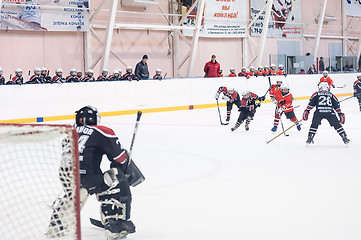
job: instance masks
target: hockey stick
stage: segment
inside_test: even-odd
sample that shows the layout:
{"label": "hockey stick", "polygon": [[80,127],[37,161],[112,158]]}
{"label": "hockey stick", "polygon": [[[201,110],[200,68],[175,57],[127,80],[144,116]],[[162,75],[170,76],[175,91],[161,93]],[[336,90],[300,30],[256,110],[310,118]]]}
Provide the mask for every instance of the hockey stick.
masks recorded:
{"label": "hockey stick", "polygon": [[361,93],[357,94],[355,95],[357,96],[350,96],[344,99],[339,101],[340,102],[341,102],[345,101],[354,97],[360,96],[361,94]]}
{"label": "hockey stick", "polygon": [[345,84],[341,86],[336,86],[336,88],[343,88],[347,85]]}
{"label": "hockey stick", "polygon": [[282,129],[282,130],[285,136],[288,137],[289,135],[289,134],[285,132],[284,127],[282,120],[282,116],[280,117],[280,121]]}
{"label": "hockey stick", "polygon": [[271,142],[283,134],[289,130],[293,127],[300,123],[302,120],[303,119],[300,120],[294,124],[292,125],[288,128],[276,136],[270,140],[266,141],[267,144]]}
{"label": "hockey stick", "polygon": [[219,106],[218,99],[216,100],[217,104],[217,107],[219,115],[219,117],[221,125],[227,125],[230,123],[223,123],[222,120]]}

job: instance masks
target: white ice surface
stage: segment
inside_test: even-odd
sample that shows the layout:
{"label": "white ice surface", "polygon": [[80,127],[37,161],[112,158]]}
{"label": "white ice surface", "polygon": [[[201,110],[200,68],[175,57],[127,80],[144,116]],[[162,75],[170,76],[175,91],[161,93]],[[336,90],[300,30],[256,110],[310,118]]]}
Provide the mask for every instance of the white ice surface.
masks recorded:
{"label": "white ice surface", "polygon": [[[244,131],[244,124],[234,132],[230,131],[238,116],[238,112],[233,108],[230,126],[220,126],[217,108],[199,110],[143,114],[135,142],[133,159],[146,176],[146,181],[132,190],[133,198],[131,219],[137,227],[137,232],[128,236],[128,240],[249,240],[306,240],[344,240],[361,239],[361,161],[360,157],[361,137],[361,116],[356,98],[342,103],[342,109],[346,115],[345,129],[351,142],[347,148],[334,129],[324,120],[315,137],[315,144],[307,148],[305,143],[313,114],[310,114],[310,119],[302,124],[302,132],[293,127],[289,132],[289,137],[281,136],[269,144],[265,142],[277,135],[269,131],[273,125],[273,104],[264,104],[258,110],[248,132]],[[129,148],[135,121],[135,115],[103,118],[101,124],[113,128],[124,147]],[[82,235],[84,240],[105,239],[103,231],[89,224],[89,217],[99,218],[99,203],[91,196],[82,212]],[[308,101],[297,101],[302,106],[296,109],[296,116],[300,119]],[[291,122],[283,117],[285,127],[291,126]],[[225,108],[221,108],[221,112],[225,118]]]}

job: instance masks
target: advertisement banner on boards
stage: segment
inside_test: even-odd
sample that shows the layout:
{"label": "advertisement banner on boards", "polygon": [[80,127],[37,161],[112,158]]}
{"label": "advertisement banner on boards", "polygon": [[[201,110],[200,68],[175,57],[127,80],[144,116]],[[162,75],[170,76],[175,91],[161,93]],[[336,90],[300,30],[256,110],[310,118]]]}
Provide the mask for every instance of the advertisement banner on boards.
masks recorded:
{"label": "advertisement banner on boards", "polygon": [[70,0],[66,1],[62,0],[3,0],[1,11],[0,25],[0,29],[13,30],[42,31],[89,31],[89,23],[88,0]]}
{"label": "advertisement banner on boards", "polygon": [[[298,38],[302,36],[302,1],[288,0],[274,0],[272,6],[270,19],[268,27],[267,37],[280,37],[291,38],[296,37]],[[251,27],[251,36],[261,36],[263,27],[263,21],[265,17],[265,9],[255,23]],[[266,5],[266,0],[251,0],[251,16],[252,20]]]}
{"label": "advertisement banner on boards", "polygon": [[346,15],[350,16],[361,17],[361,0],[342,0],[345,1],[345,5]]}
{"label": "advertisement banner on boards", "polygon": [[[205,9],[203,15],[200,32],[200,37],[225,38],[234,38],[245,37],[247,25],[247,20],[248,12],[246,7],[247,5],[247,0],[207,0],[205,4]],[[183,26],[195,26],[195,22],[196,20],[194,16],[189,16],[183,24]],[[193,36],[193,30],[183,30],[183,33],[187,36]],[[194,15],[197,14],[197,6],[195,10],[190,14]]]}

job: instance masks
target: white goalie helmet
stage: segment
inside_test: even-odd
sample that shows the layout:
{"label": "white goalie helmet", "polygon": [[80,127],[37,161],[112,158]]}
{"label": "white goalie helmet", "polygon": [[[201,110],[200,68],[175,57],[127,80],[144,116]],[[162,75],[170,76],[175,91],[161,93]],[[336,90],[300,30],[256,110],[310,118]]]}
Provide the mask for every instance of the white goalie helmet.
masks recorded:
{"label": "white goalie helmet", "polygon": [[328,74],[328,71],[323,71],[323,74],[325,77],[328,76],[329,72]]}
{"label": "white goalie helmet", "polygon": [[326,82],[321,82],[318,87],[319,91],[329,91],[330,89],[330,87],[328,83]]}

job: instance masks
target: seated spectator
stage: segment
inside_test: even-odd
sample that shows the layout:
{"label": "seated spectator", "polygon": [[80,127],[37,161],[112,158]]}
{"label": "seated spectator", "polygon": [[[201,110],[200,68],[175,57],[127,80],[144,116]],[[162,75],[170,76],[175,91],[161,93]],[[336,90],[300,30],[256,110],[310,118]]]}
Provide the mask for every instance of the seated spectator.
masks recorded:
{"label": "seated spectator", "polygon": [[228,77],[236,77],[237,76],[235,70],[235,68],[230,68],[230,75],[229,73]]}
{"label": "seated spectator", "polygon": [[343,71],[353,71],[354,70],[353,66],[350,61],[346,61],[346,65],[343,67]]}
{"label": "seated spectator", "polygon": [[314,66],[315,65],[310,65],[309,70],[308,68],[307,74],[316,74],[316,72]]}
{"label": "seated spectator", "polygon": [[303,69],[302,68],[298,74],[305,74],[305,70]]}
{"label": "seated spectator", "polygon": [[153,77],[153,79],[162,80],[161,71],[161,69],[156,69],[155,74]]}

